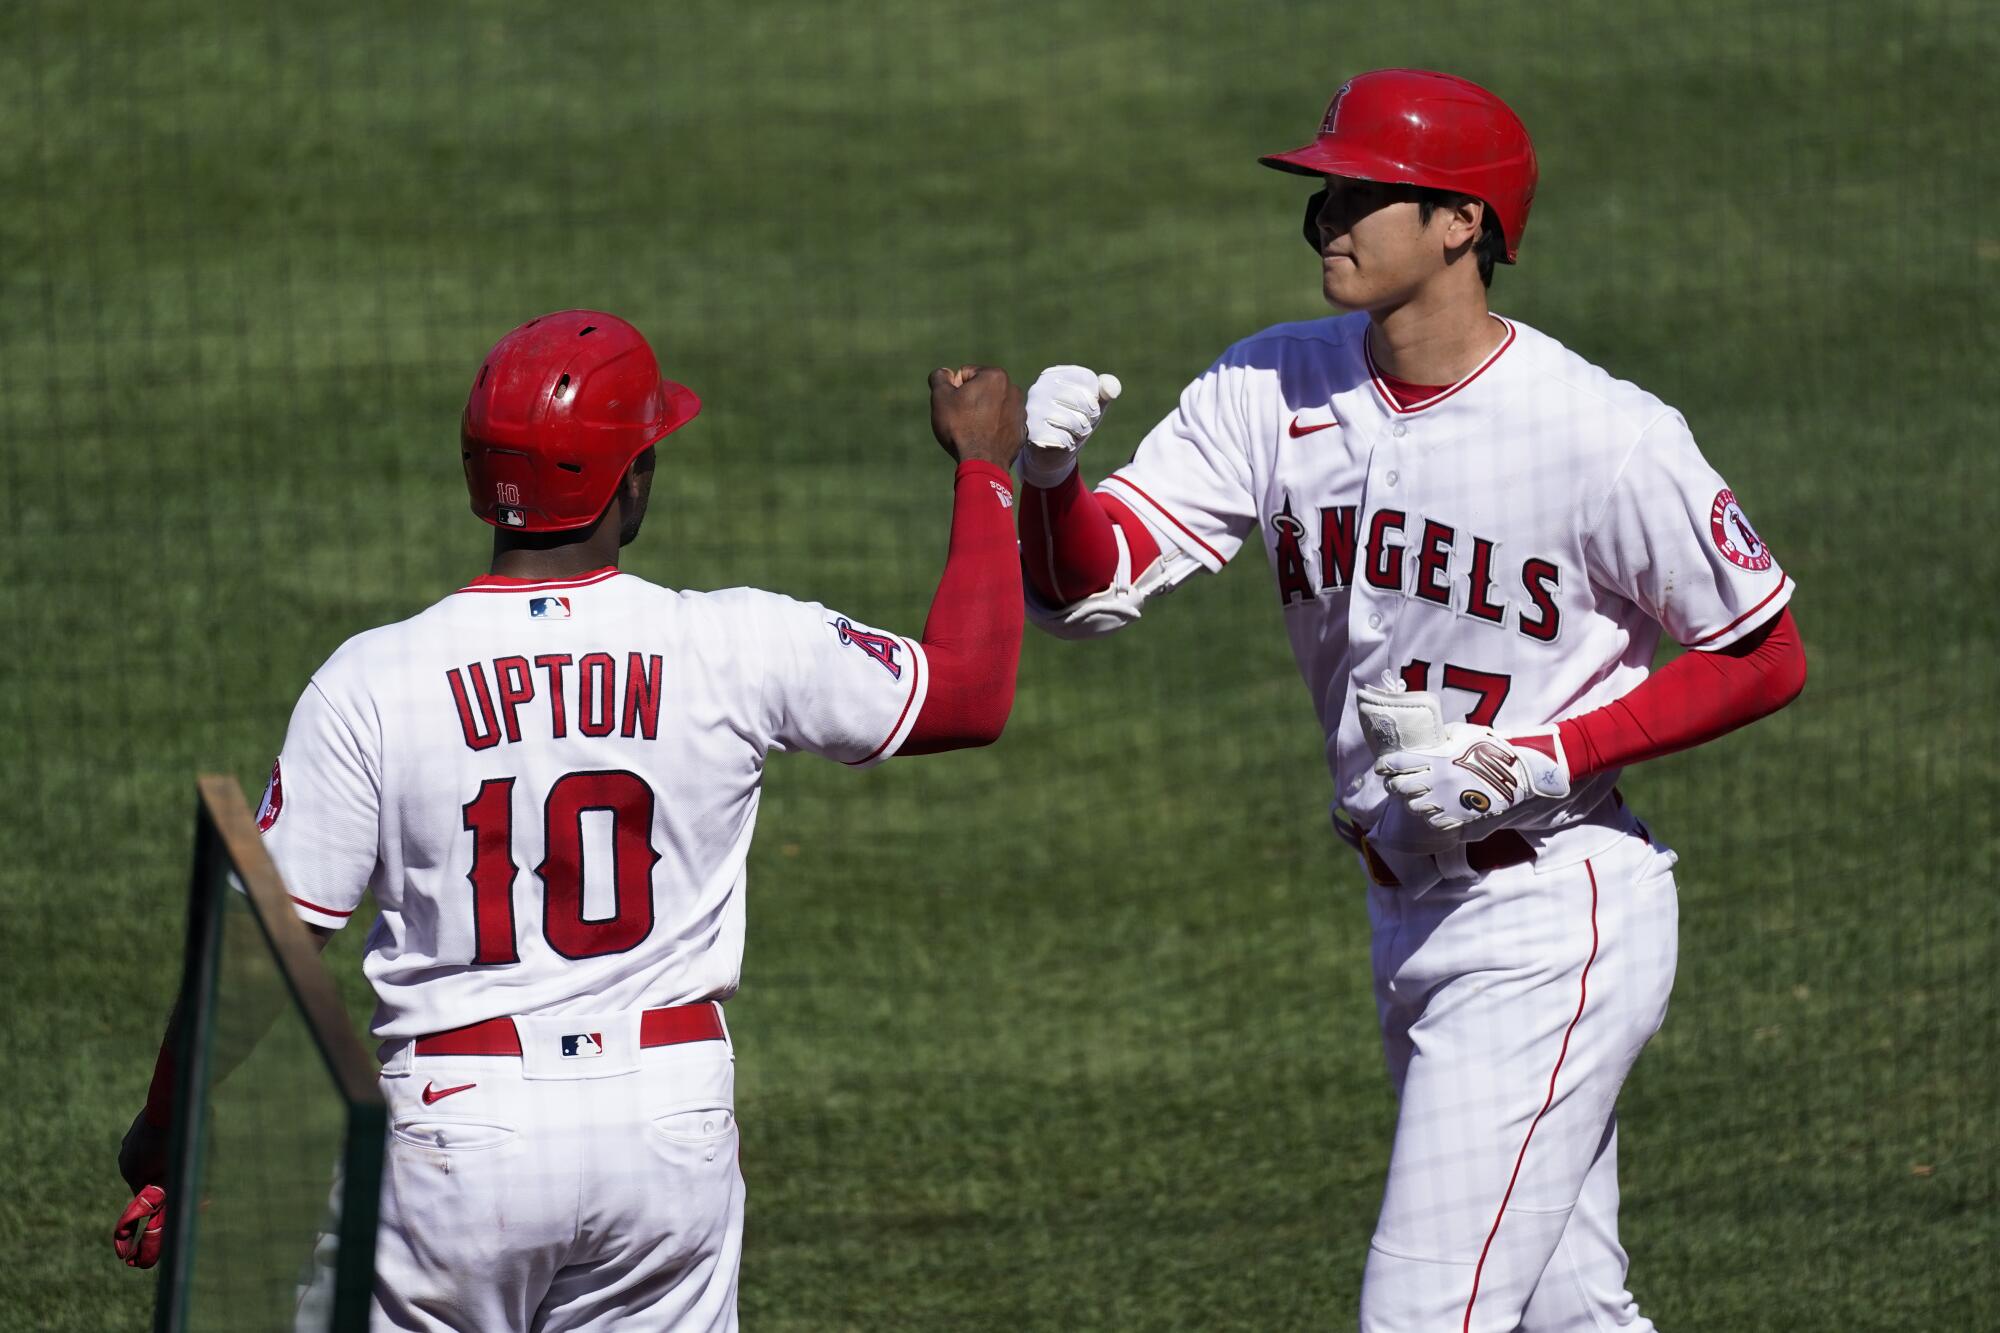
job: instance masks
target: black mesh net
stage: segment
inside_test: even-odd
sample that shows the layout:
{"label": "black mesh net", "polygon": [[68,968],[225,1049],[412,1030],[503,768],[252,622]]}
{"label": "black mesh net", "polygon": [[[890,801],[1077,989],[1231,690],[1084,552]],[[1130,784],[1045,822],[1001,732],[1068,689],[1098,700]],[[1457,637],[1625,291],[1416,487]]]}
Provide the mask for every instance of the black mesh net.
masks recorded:
{"label": "black mesh net", "polygon": [[[102,1254],[116,1136],[136,1105],[177,960],[188,775],[208,765],[260,784],[305,679],[347,635],[414,613],[484,568],[488,534],[465,510],[455,429],[480,352],[530,314],[583,305],[629,316],[707,409],[662,449],[650,523],[626,567],[673,587],[767,586],[915,633],[945,545],[949,467],[927,437],[924,376],[941,362],[1089,363],[1126,383],[1082,466],[1104,476],[1223,347],[1262,326],[1324,313],[1297,223],[1310,184],[1258,169],[1256,155],[1305,141],[1344,76],[1391,63],[1451,68],[1502,92],[1536,135],[1544,175],[1520,264],[1495,278],[1493,303],[1678,406],[1794,577],[1813,679],[1798,705],[1742,734],[1630,772],[1624,793],[1681,855],[1682,959],[1670,1017],[1624,1091],[1623,1233],[1641,1306],[1668,1328],[1976,1328],[1997,1317],[1995,757],[1994,352],[1997,10],[1981,0],[1436,4],[1404,9],[1295,4],[446,4],[26,3],[0,8],[0,535],[0,790],[13,814],[0,863],[14,1016],[0,1040],[18,1095],[68,1112],[9,1118],[9,1159],[33,1165],[8,1205],[0,1306],[45,1329],[135,1325],[150,1288]],[[1360,873],[1328,832],[1322,739],[1254,552],[1098,644],[1029,639],[1010,731],[997,748],[850,774],[804,757],[774,763],[752,859],[745,989],[731,1004],[750,1207],[741,1306],[752,1328],[1312,1328],[1351,1321],[1394,1117],[1378,1051]],[[271,1070],[274,1103],[217,1126],[216,1167],[248,1194],[285,1157],[295,1215],[200,1269],[255,1267],[260,1291],[286,1292],[325,1194],[288,1073]],[[360,1005],[357,928],[327,955]]]}

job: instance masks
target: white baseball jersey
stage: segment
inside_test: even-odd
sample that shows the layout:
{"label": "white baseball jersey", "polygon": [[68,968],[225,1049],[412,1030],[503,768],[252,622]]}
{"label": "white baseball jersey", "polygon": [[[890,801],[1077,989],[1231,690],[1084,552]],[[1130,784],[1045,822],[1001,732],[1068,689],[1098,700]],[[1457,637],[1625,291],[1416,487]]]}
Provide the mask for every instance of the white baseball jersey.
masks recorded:
{"label": "white baseball jersey", "polygon": [[800,748],[858,767],[890,757],[907,737],[925,701],[928,665],[918,642],[865,627],[821,606],[747,588],[713,593],[673,591],[612,569],[557,583],[482,578],[411,619],[349,639],[313,677],[295,709],[258,821],[304,921],[339,928],[371,888],[381,911],[367,942],[364,968],[378,996],[377,1037],[414,1037],[500,1016],[615,1011],[726,998],[737,988],[743,944],[745,867],[767,754]]}
{"label": "white baseball jersey", "polygon": [[[1701,456],[1681,415],[1635,385],[1617,380],[1531,328],[1503,319],[1504,340],[1476,370],[1422,404],[1401,408],[1379,381],[1366,346],[1365,312],[1272,327],[1235,345],[1183,392],[1179,405],[1101,487],[1139,513],[1164,541],[1213,572],[1233,556],[1253,530],[1261,533],[1297,662],[1315,701],[1341,806],[1370,826],[1388,801],[1349,697],[1388,672],[1440,695],[1449,716],[1504,728],[1546,725],[1619,698],[1645,678],[1662,628],[1688,647],[1721,648],[1777,615],[1793,586],[1750,526],[1731,490]],[[1530,802],[1495,822],[1559,828],[1597,806],[1617,779],[1615,770],[1584,781],[1566,802]]]}

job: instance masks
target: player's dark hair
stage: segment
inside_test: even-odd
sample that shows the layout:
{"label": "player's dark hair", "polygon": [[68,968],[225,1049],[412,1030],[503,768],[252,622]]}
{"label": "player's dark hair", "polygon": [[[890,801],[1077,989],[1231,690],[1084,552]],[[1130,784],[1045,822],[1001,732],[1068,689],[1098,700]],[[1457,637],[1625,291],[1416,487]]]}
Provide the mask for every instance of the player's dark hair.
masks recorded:
{"label": "player's dark hair", "polygon": [[[1482,284],[1490,288],[1495,265],[1505,253],[1504,234],[1490,205],[1483,209],[1482,229],[1473,250]],[[1442,207],[1455,207],[1475,196],[1450,191],[1420,188],[1416,191],[1420,224],[1427,226],[1436,210]]]}

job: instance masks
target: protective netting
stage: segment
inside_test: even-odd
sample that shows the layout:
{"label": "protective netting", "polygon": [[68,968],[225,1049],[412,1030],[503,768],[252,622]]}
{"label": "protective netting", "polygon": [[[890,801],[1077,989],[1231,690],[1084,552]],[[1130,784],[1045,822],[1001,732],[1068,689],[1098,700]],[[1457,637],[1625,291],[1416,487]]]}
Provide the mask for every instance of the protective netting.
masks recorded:
{"label": "protective netting", "polygon": [[[626,567],[675,587],[766,586],[916,632],[943,555],[950,467],[927,438],[923,380],[941,362],[1088,363],[1126,382],[1083,468],[1102,477],[1225,345],[1263,326],[1324,311],[1296,223],[1308,184],[1258,169],[1255,155],[1304,142],[1342,77],[1391,63],[1454,69],[1508,97],[1536,136],[1544,175],[1519,267],[1497,275],[1493,303],[1678,406],[1794,578],[1813,679],[1797,706],[1739,736],[1629,773],[1624,794],[1681,853],[1682,951],[1672,1013],[1622,1098],[1624,1237],[1640,1304],[1667,1329],[1976,1328],[2000,1315],[1996,1041],[1996,482],[1994,143],[2000,12],[1984,0],[1430,4],[440,4],[26,3],[0,9],[0,735],[9,1020],[0,1033],[15,1104],[51,1109],[6,1117],[0,1325],[91,1330],[139,1323],[151,1288],[109,1258],[116,1137],[137,1105],[178,965],[189,775],[207,765],[261,784],[302,683],[347,635],[413,613],[483,569],[488,533],[465,510],[455,429],[480,352],[532,313],[588,305],[629,316],[708,406],[662,453],[650,521]],[[1393,1121],[1376,1036],[1360,875],[1328,831],[1322,738],[1289,656],[1270,579],[1252,552],[1099,644],[1029,638],[1012,725],[997,748],[849,773],[804,757],[773,764],[752,864],[745,989],[731,1004],[750,1207],[742,1306],[751,1328],[1308,1328],[1350,1323]],[[359,1001],[359,928],[327,955]]]}
{"label": "protective netting", "polygon": [[349,1108],[329,1070],[318,1037],[293,999],[245,896],[227,890],[216,897],[221,913],[210,1051],[219,1075],[211,1079],[202,1126],[195,1243],[184,1316],[189,1330],[326,1330],[332,1315],[346,1182],[342,1168],[349,1127]]}

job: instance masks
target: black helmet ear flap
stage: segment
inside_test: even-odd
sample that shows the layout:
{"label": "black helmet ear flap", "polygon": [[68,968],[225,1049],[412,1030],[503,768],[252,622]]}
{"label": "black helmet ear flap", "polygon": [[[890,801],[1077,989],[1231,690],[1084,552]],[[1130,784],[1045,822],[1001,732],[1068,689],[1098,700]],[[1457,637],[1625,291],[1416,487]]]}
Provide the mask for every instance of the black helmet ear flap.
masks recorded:
{"label": "black helmet ear flap", "polygon": [[1320,211],[1328,196],[1328,189],[1322,188],[1308,199],[1303,220],[1303,234],[1307,243],[1317,255],[1321,250],[1321,240],[1317,220]]}

